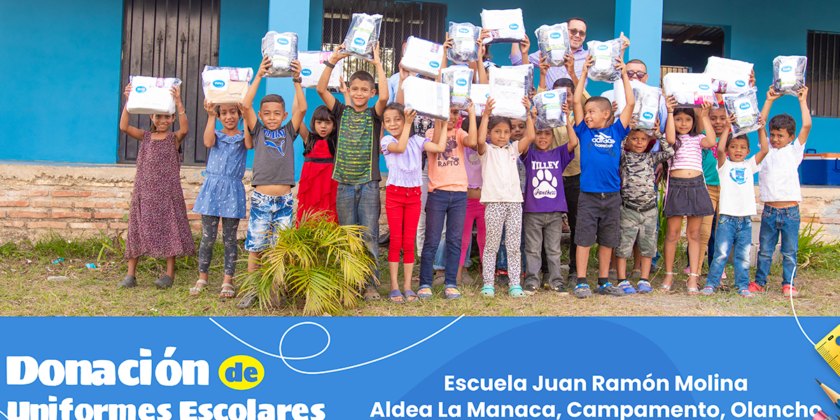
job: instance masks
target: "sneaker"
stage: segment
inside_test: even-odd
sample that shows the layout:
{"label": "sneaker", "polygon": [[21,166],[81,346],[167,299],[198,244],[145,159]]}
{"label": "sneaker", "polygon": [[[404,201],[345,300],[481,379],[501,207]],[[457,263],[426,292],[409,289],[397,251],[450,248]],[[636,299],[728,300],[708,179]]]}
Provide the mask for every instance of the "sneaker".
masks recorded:
{"label": "sneaker", "polygon": [[765,286],[759,285],[758,283],[754,282],[750,282],[749,285],[748,290],[751,292],[766,292]]}
{"label": "sneaker", "polygon": [[531,284],[527,284],[522,288],[524,291],[526,295],[534,295],[536,292],[537,291],[537,287],[535,285]]}
{"label": "sneaker", "polygon": [[638,292],[636,290],[629,281],[625,280],[618,284],[618,288],[624,292],[626,294],[634,294]]}
{"label": "sneaker", "polygon": [[617,296],[621,296],[626,295],[624,291],[614,286],[609,282],[599,286],[598,293],[604,295]]}
{"label": "sneaker", "polygon": [[797,289],[793,286],[789,285],[783,285],[783,293],[784,297],[788,298],[791,297],[798,297],[798,293]]}
{"label": "sneaker", "polygon": [[639,281],[637,284],[638,292],[641,293],[648,293],[652,292],[651,284],[647,281]]}
{"label": "sneaker", "polygon": [[738,296],[744,298],[754,298],[755,296],[755,294],[748,289],[742,289],[738,292]]}
{"label": "sneaker", "polygon": [[568,295],[569,293],[566,287],[565,283],[559,281],[549,286],[551,287],[548,289],[555,293],[561,295]]}
{"label": "sneaker", "polygon": [[590,288],[588,284],[580,284],[575,287],[574,292],[573,292],[575,297],[583,299],[584,298],[588,298],[592,296],[592,294]]}

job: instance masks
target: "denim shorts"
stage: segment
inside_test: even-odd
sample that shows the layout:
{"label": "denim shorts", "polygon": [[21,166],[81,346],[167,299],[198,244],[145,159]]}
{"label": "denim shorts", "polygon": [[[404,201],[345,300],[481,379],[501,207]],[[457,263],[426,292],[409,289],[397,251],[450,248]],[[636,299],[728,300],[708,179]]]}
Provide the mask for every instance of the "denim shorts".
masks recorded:
{"label": "denim shorts", "polygon": [[251,198],[251,205],[245,245],[245,249],[250,252],[263,252],[268,245],[274,246],[274,231],[291,227],[293,218],[293,198],[292,193],[281,196],[270,196],[253,191]]}

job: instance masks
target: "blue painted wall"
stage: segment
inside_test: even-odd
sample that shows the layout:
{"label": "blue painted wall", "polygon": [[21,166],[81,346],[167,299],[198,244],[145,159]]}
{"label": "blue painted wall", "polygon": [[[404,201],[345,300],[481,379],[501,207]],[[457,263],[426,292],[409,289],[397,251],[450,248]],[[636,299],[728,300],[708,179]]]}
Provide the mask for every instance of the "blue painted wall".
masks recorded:
{"label": "blue painted wall", "polygon": [[122,1],[108,0],[89,0],[81,9],[78,3],[59,0],[37,0],[19,1],[3,0],[0,7],[0,54],[4,63],[0,68],[0,77],[5,83],[0,108],[0,113],[8,117],[0,136],[0,160],[50,161],[61,162],[112,163],[116,162],[120,90],[119,82],[122,29]]}

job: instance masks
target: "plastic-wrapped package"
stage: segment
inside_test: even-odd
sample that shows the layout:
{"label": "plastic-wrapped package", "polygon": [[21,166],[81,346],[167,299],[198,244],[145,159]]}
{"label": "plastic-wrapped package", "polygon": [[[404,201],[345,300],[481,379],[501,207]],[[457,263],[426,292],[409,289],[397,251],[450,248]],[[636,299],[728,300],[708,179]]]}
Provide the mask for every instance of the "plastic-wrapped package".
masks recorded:
{"label": "plastic-wrapped package", "polygon": [[621,39],[614,39],[605,42],[597,41],[590,41],[587,43],[589,55],[594,57],[594,62],[588,73],[588,79],[595,81],[612,82],[621,78],[621,71],[615,68],[616,60],[621,57],[621,47],[622,43]]}
{"label": "plastic-wrapped package", "polygon": [[565,55],[570,49],[570,40],[568,30],[568,24],[564,22],[559,24],[540,26],[535,32],[542,57],[546,57],[546,62],[551,66],[562,66],[565,62]]}
{"label": "plastic-wrapped package", "polygon": [[500,10],[489,10],[483,9],[481,13],[482,28],[489,30],[489,37],[483,40],[483,44],[487,45],[499,43],[518,43],[526,38],[526,34],[521,8],[516,9]]}
{"label": "plastic-wrapped package", "polygon": [[347,33],[344,40],[345,49],[341,52],[355,56],[367,61],[372,61],[374,57],[373,52],[373,47],[379,38],[382,19],[382,15],[378,14],[369,15],[362,13],[354,13]]}
{"label": "plastic-wrapped package", "polygon": [[481,28],[469,23],[457,23],[449,21],[448,34],[453,40],[453,47],[447,51],[447,58],[458,64],[464,64],[476,61],[478,60],[478,44],[475,42],[479,39]]}
{"label": "plastic-wrapped package", "polygon": [[216,104],[237,104],[243,102],[249,88],[249,84],[252,79],[253,74],[253,70],[249,68],[215,67],[205,66],[202,75],[202,81],[205,98]]}
{"label": "plastic-wrapped package", "polygon": [[566,115],[562,110],[562,106],[567,100],[567,90],[564,88],[547,91],[537,94],[534,98],[534,105],[537,110],[536,128],[542,130],[560,127],[566,125],[567,121]]}
{"label": "plastic-wrapped package", "polygon": [[441,71],[441,82],[451,87],[450,106],[453,108],[464,110],[470,106],[470,95],[474,70],[464,66],[447,67]]}
{"label": "plastic-wrapped package", "polygon": [[756,93],[757,89],[754,87],[746,91],[736,94],[724,94],[722,95],[727,115],[734,113],[737,121],[732,125],[732,133],[734,137],[756,131],[761,127],[760,120],[760,116],[761,112],[759,107]]}
{"label": "plastic-wrapped package", "polygon": [[750,75],[753,69],[753,64],[741,61],[712,56],[708,58],[707,65],[704,73],[709,75],[712,78],[714,91],[718,93],[739,93],[750,89],[749,82]]}
{"label": "plastic-wrapped package", "polygon": [[425,117],[447,121],[449,120],[450,98],[450,86],[445,84],[422,79],[418,77],[408,77],[402,84],[404,95],[405,108],[415,110],[417,114]]}
{"label": "plastic-wrapped package", "polygon": [[484,113],[485,105],[486,107],[487,100],[490,94],[490,84],[472,84],[470,91],[470,99],[472,103],[479,106],[479,108],[477,111],[478,116]]}
{"label": "plastic-wrapped package", "polygon": [[666,96],[674,95],[679,107],[699,108],[703,105],[704,101],[717,102],[712,88],[712,81],[710,76],[706,74],[688,73],[668,73],[663,78],[663,85]]}
{"label": "plastic-wrapped package", "polygon": [[659,112],[660,99],[662,94],[661,89],[651,86],[646,85],[640,81],[634,80],[630,83],[634,93],[635,105],[632,120],[635,124],[636,128],[640,129],[650,134],[655,127]]}
{"label": "plastic-wrapped package", "polygon": [[[332,52],[330,51],[301,51],[298,56],[301,66],[301,86],[305,88],[316,88],[322,73],[326,67],[324,63],[328,62]],[[339,77],[343,73],[344,59],[338,61],[334,69],[332,70],[328,84],[329,88],[339,89]]]}
{"label": "plastic-wrapped package", "polygon": [[490,97],[494,99],[495,103],[493,115],[502,116],[515,119],[526,120],[528,111],[522,104],[522,98],[528,94],[527,76],[518,68],[491,68],[489,77],[490,93]]}
{"label": "plastic-wrapped package", "polygon": [[262,40],[261,47],[262,56],[271,59],[272,65],[264,77],[293,77],[294,73],[291,66],[291,62],[298,59],[298,34],[290,32],[278,33],[274,31],[269,31]]}
{"label": "plastic-wrapped package", "polygon": [[141,76],[130,76],[131,89],[126,104],[127,111],[131,114],[174,114],[177,110],[175,102],[169,90],[181,84],[180,78],[160,78]]}
{"label": "plastic-wrapped package", "polygon": [[511,66],[501,66],[501,68],[515,70],[521,72],[526,79],[526,89],[530,90],[534,86],[533,82],[535,65],[529,63],[529,64],[525,65]]}
{"label": "plastic-wrapped package", "polygon": [[776,92],[780,94],[798,96],[798,91],[806,86],[806,73],[807,57],[803,56],[779,56],[774,59],[773,64],[773,87]]}
{"label": "plastic-wrapped package", "polygon": [[407,70],[412,71],[424,76],[431,78],[436,78],[440,69],[442,54],[442,45],[420,38],[409,36],[406,42],[405,50],[400,65]]}

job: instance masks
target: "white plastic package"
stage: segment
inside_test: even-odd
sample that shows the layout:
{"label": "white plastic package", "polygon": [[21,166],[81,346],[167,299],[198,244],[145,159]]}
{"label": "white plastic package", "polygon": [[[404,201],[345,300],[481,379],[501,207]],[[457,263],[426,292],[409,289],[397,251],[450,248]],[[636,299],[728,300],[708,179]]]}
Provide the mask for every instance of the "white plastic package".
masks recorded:
{"label": "white plastic package", "polygon": [[514,68],[491,68],[489,78],[490,92],[490,96],[495,102],[493,115],[501,116],[515,119],[526,120],[528,110],[522,105],[522,98],[527,95],[527,77],[520,69]]}
{"label": "white plastic package", "polygon": [[547,91],[537,94],[534,98],[534,105],[537,111],[536,128],[542,130],[555,128],[567,125],[567,118],[562,109],[563,104],[567,102],[567,93],[565,88]]}
{"label": "white plastic package", "polygon": [[457,109],[464,110],[468,109],[471,104],[470,97],[474,70],[464,66],[447,67],[441,71],[441,82],[451,87],[450,106]]}
{"label": "white plastic package", "polygon": [[417,114],[425,117],[449,121],[450,87],[445,84],[422,79],[418,77],[408,77],[402,84],[404,95],[405,108],[415,110]]}
{"label": "white plastic package", "polygon": [[776,92],[780,94],[798,96],[798,91],[806,86],[806,76],[807,56],[779,56],[774,59],[773,66],[773,87]]}
{"label": "white plastic package", "polygon": [[715,92],[722,93],[738,93],[746,91],[750,89],[749,83],[750,75],[753,69],[753,64],[741,61],[712,56],[708,58],[707,65],[704,73],[709,75],[712,79]]}
{"label": "white plastic package", "polygon": [[651,86],[645,84],[640,81],[634,80],[630,83],[634,93],[635,105],[632,120],[635,124],[636,128],[640,129],[652,135],[659,113],[660,107],[661,89]]}
{"label": "white plastic package", "polygon": [[551,66],[562,66],[565,62],[565,55],[570,49],[570,40],[568,30],[568,24],[564,22],[559,24],[540,26],[536,31],[536,35],[539,47],[542,57],[546,57],[546,62]]}
{"label": "white plastic package", "polygon": [[712,81],[710,76],[706,74],[686,73],[668,73],[663,78],[663,85],[666,96],[674,95],[679,107],[684,107],[697,108],[702,107],[704,101],[717,102],[712,87]]}
{"label": "white plastic package", "polygon": [[405,51],[400,64],[405,69],[430,78],[436,78],[440,69],[442,56],[442,45],[420,38],[409,36],[406,42]]}
{"label": "white plastic package", "polygon": [[594,64],[589,68],[588,75],[589,79],[595,81],[612,82],[621,78],[621,71],[615,68],[616,60],[621,57],[621,47],[622,43],[621,39],[615,39],[604,42],[598,41],[590,41],[587,43],[589,55],[594,58]]}
{"label": "white plastic package", "polygon": [[490,94],[490,84],[472,84],[470,91],[470,99],[473,104],[478,105],[477,113],[479,116],[484,113],[485,108],[488,98]]}
{"label": "white plastic package", "polygon": [[173,114],[177,111],[175,102],[169,90],[181,84],[180,78],[160,78],[141,76],[130,76],[131,89],[126,104],[126,110],[131,114]]}
{"label": "white plastic package", "polygon": [[370,15],[362,13],[354,13],[351,22],[350,27],[345,37],[344,42],[345,49],[341,51],[368,61],[372,61],[374,57],[373,52],[373,46],[379,39],[382,15],[378,14]]}
{"label": "white plastic package", "polygon": [[290,32],[278,33],[274,31],[269,31],[262,40],[261,47],[262,56],[271,59],[272,65],[264,77],[293,77],[294,73],[291,66],[291,62],[298,59],[298,34]]}
{"label": "white plastic package", "polygon": [[205,66],[202,75],[202,81],[205,98],[216,104],[237,104],[243,102],[249,88],[249,84],[252,79],[253,73],[252,68],[213,67],[209,66]]}
{"label": "white plastic package", "polygon": [[489,30],[489,36],[482,41],[486,45],[500,43],[518,43],[525,39],[526,34],[521,8],[516,9],[500,10],[489,10],[483,9],[481,13],[482,28]]}
{"label": "white plastic package", "polygon": [[514,70],[522,73],[522,74],[526,79],[526,88],[529,92],[534,85],[533,82],[535,65],[530,63],[525,65],[511,66],[501,66],[501,68]]}
{"label": "white plastic package", "polygon": [[468,22],[462,23],[449,22],[448,31],[449,37],[453,39],[453,47],[447,51],[447,58],[458,64],[464,64],[476,61],[478,60],[478,47],[477,40],[479,39],[481,28],[474,25]]}
{"label": "white plastic package", "polygon": [[[301,86],[305,88],[316,88],[323,72],[326,67],[324,63],[328,62],[332,52],[330,51],[303,51],[298,53],[298,59],[301,65]],[[339,77],[343,73],[344,59],[338,61],[334,69],[332,70],[328,84],[329,88],[339,89]]]}
{"label": "white plastic package", "polygon": [[726,94],[722,95],[727,115],[734,113],[736,118],[736,122],[732,124],[732,133],[734,137],[756,131],[761,128],[760,119],[761,112],[759,108],[755,87],[748,90],[737,94]]}

